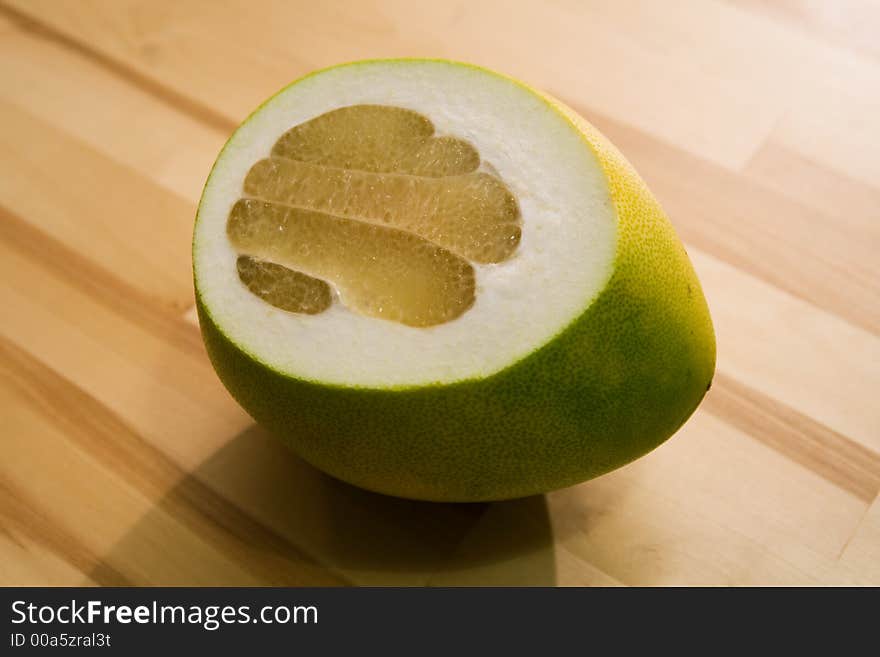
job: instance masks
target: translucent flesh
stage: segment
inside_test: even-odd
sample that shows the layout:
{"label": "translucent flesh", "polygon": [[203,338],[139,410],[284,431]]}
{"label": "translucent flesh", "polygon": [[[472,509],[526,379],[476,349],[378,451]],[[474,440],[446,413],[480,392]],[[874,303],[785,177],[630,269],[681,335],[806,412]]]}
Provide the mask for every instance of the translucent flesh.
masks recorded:
{"label": "translucent flesh", "polygon": [[237,270],[241,280],[251,292],[272,305],[287,311],[311,314],[318,314],[329,308],[332,302],[332,292],[330,286],[325,282],[277,264],[242,255],[237,258]]}
{"label": "translucent flesh", "polygon": [[487,173],[479,172],[458,176],[431,178],[394,174],[377,174],[309,164],[276,157],[256,162],[246,177],[244,189],[248,196],[321,211],[336,215],[395,227],[421,236],[471,260],[482,263],[499,262],[509,257],[518,246],[521,230],[518,221],[519,212],[515,199],[499,179]]}
{"label": "translucent flesh", "polygon": [[450,321],[467,310],[475,300],[475,272],[470,262],[497,263],[509,258],[518,246],[521,234],[517,201],[507,187],[495,176],[479,170],[480,156],[468,142],[451,137],[434,137],[432,123],[419,113],[396,107],[361,105],[334,110],[288,130],[276,143],[269,158],[256,162],[245,178],[244,196],[230,212],[227,231],[233,246],[248,258],[239,260],[239,278],[253,293],[277,307],[294,312],[319,313],[333,302],[326,280],[337,289],[341,302],[356,312],[421,327]]}
{"label": "translucent flesh", "polygon": [[331,111],[293,128],[283,135],[274,146],[271,155],[304,162],[379,173],[394,172],[425,176],[444,176],[468,173],[476,170],[480,162],[479,154],[468,142],[450,137],[433,137],[434,127],[427,118],[416,112],[397,107],[368,105],[356,105]]}

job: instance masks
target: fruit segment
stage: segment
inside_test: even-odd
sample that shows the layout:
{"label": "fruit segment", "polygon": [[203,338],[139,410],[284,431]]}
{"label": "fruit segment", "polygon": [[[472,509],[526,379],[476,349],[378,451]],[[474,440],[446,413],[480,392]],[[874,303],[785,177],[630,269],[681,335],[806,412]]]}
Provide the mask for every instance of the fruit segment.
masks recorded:
{"label": "fruit segment", "polygon": [[333,110],[295,127],[284,134],[274,146],[271,155],[316,164],[381,173],[395,172],[424,176],[448,176],[476,171],[480,162],[479,154],[468,142],[451,137],[434,137],[434,127],[426,117],[416,112],[398,107],[371,105],[356,105]]}
{"label": "fruit segment", "polygon": [[328,283],[274,263],[262,261],[249,256],[239,256],[237,260],[237,269],[240,279],[252,293],[274,306],[287,311],[309,314],[318,314],[329,308],[332,302],[332,292]]}
{"label": "fruit segment", "polygon": [[[423,327],[450,321],[468,309],[474,302],[475,282],[473,267],[466,261],[440,246],[407,232],[299,208],[294,208],[252,199],[241,199],[233,206],[227,225],[227,234],[234,247],[242,254],[304,272],[321,279],[332,281],[345,305],[365,315],[394,320],[410,326]],[[303,286],[291,285],[287,288],[293,295],[304,294]],[[294,298],[290,304],[303,304],[302,298]],[[274,293],[269,302],[277,305]]]}

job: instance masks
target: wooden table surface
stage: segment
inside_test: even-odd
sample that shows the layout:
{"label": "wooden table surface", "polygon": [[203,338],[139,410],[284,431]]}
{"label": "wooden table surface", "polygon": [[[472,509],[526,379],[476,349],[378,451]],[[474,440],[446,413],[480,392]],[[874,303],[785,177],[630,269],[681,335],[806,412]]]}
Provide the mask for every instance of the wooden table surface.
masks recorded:
{"label": "wooden table surface", "polygon": [[[2,0],[0,11],[0,475],[0,584],[191,584],[195,585],[484,584],[629,585],[880,584],[880,56],[880,6],[863,0],[750,0],[455,2],[378,1],[240,2]],[[623,150],[663,203],[693,258],[713,313],[718,339],[718,377],[703,405],[674,438],[642,460],[596,480],[543,496],[496,504],[429,504],[386,498],[341,484],[307,466],[252,422],[224,391],[206,359],[194,318],[189,249],[195,208],[210,165],[230,132],[257,104],[288,82],[314,68],[354,59],[404,55],[440,56],[476,62],[522,78],[576,106]]]}

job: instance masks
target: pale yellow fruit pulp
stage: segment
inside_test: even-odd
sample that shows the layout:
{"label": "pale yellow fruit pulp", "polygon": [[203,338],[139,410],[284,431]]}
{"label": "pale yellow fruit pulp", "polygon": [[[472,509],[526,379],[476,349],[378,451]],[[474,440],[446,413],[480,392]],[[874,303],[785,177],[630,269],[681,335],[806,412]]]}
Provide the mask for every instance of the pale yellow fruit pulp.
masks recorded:
{"label": "pale yellow fruit pulp", "polygon": [[276,307],[295,312],[318,313],[329,307],[331,284],[346,307],[359,313],[421,327],[455,320],[473,304],[476,291],[473,263],[499,263],[512,255],[521,240],[520,212],[514,195],[496,175],[480,169],[480,155],[467,141],[448,136],[435,137],[432,123],[418,112],[390,106],[358,105],[336,109],[290,129],[275,143],[270,157],[254,163],[244,180],[244,197],[231,208],[226,231],[236,250],[249,258],[239,261],[239,276],[248,289]]}

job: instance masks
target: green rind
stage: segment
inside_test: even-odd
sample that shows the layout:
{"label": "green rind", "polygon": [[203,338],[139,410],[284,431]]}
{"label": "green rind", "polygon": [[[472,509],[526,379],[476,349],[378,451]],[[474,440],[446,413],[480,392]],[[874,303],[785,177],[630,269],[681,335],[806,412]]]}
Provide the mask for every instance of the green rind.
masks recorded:
{"label": "green rind", "polygon": [[671,436],[693,412],[712,382],[716,346],[709,311],[687,255],[658,204],[624,158],[590,127],[550,98],[548,103],[581,129],[607,174],[618,217],[618,242],[613,274],[598,298],[568,327],[532,354],[487,378],[449,384],[390,389],[347,388],[294,378],[260,362],[229,340],[206,308],[196,287],[198,315],[207,350],[220,379],[243,408],[313,465],[342,480],[375,491],[407,498],[442,501],[477,501],[515,498],[568,486],[613,470],[647,453]]}

